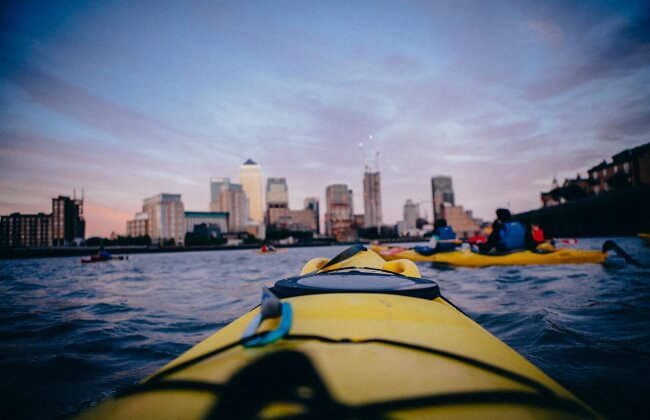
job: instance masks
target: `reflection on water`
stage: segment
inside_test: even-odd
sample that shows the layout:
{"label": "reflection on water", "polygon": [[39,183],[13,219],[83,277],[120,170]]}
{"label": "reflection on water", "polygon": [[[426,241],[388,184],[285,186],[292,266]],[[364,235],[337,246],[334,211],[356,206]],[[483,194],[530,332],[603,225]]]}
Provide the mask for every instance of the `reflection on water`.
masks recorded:
{"label": "reflection on water", "polygon": [[[304,262],[313,257],[332,257],[345,247],[294,248],[285,253],[263,255],[244,250],[238,251],[135,255],[128,260],[82,265],[77,258],[0,261],[0,394],[2,398],[0,418],[23,417],[52,417],[71,413],[96,403],[120,388],[135,383],[257,304],[262,286],[272,286],[275,280],[297,274]],[[645,397],[650,394],[650,269],[629,266],[615,257],[609,265],[585,265],[437,269],[424,264],[419,265],[424,277],[437,280],[443,293],[472,318],[522,354],[555,379],[602,412],[613,417],[640,416],[645,412]],[[650,265],[650,249],[634,238],[622,238],[617,241],[637,258]],[[579,247],[598,249],[603,239],[580,240]]]}

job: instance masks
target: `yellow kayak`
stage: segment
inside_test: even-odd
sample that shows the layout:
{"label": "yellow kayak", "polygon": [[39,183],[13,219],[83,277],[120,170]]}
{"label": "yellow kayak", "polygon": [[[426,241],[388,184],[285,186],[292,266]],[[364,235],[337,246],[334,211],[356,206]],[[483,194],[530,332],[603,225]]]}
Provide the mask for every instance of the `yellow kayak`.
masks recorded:
{"label": "yellow kayak", "polygon": [[447,265],[469,267],[482,267],[498,265],[534,265],[559,264],[602,263],[606,261],[607,253],[602,251],[565,248],[558,248],[551,251],[536,252],[530,251],[520,251],[502,255],[486,255],[464,250],[438,253],[426,256],[410,249],[375,246],[371,248],[379,253],[385,260],[390,261],[398,259],[405,259],[417,262],[430,262]]}
{"label": "yellow kayak", "polygon": [[638,236],[648,244],[650,244],[650,233],[639,233]]}
{"label": "yellow kayak", "polygon": [[278,281],[270,291],[266,290],[261,305],[197,345],[150,377],[82,414],[82,418],[339,418],[561,418],[600,417],[597,413],[513,350],[470,319],[442,297],[436,282],[422,279],[415,264],[407,260],[387,262],[374,252],[355,245],[331,260],[317,258],[307,263],[299,276]]}

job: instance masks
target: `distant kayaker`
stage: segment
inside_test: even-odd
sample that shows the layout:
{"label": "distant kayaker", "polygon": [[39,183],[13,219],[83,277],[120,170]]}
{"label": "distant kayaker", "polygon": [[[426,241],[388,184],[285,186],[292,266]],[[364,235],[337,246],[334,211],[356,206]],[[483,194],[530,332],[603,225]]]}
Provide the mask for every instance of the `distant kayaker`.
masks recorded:
{"label": "distant kayaker", "polygon": [[446,219],[437,219],[434,223],[434,229],[430,240],[428,246],[417,246],[413,248],[414,250],[422,255],[431,255],[435,253],[454,251],[457,245],[457,235],[447,223]]}
{"label": "distant kayaker", "polygon": [[261,247],[260,251],[264,253],[268,252],[272,252],[276,251],[275,247],[274,247],[270,244],[264,243]]}
{"label": "distant kayaker", "polygon": [[96,256],[96,258],[104,260],[107,260],[112,258],[112,256],[110,252],[104,249],[104,246],[102,245],[99,250]]}
{"label": "distant kayaker", "polygon": [[487,242],[483,244],[479,244],[479,251],[485,254],[494,249],[498,252],[504,252],[521,249],[526,249],[526,228],[520,222],[512,220],[511,214],[509,210],[504,208],[500,208],[496,210],[497,219],[492,223],[492,231],[488,237]]}
{"label": "distant kayaker", "polygon": [[526,242],[527,248],[532,250],[536,249],[538,245],[545,242],[545,236],[543,231],[539,225],[533,222],[526,225],[527,230],[526,233]]}

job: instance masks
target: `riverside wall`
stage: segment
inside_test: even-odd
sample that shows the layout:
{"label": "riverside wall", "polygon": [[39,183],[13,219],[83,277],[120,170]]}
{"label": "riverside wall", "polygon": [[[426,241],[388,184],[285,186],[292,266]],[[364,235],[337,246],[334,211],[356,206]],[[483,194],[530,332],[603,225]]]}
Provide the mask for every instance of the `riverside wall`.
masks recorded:
{"label": "riverside wall", "polygon": [[542,227],[547,237],[589,237],[612,236],[626,236],[635,235],[642,232],[650,232],[650,184],[625,190],[609,192],[604,194],[555,206],[538,209],[515,215],[514,218],[523,222],[529,222],[537,224]]}

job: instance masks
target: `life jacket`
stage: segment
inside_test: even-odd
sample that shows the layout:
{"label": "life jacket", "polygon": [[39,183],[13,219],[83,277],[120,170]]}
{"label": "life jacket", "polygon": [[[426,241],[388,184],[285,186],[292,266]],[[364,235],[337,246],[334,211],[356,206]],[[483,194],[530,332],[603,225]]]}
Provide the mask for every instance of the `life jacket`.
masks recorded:
{"label": "life jacket", "polygon": [[438,235],[439,240],[454,240],[456,239],[456,235],[452,228],[448,226],[443,226],[445,227],[440,227],[435,229],[434,233],[437,237]]}
{"label": "life jacket", "polygon": [[503,228],[499,231],[500,237],[501,247],[505,250],[521,249],[525,249],[525,240],[526,232],[524,227],[521,223],[516,221],[503,223]]}
{"label": "life jacket", "polygon": [[454,251],[456,247],[456,243],[452,242],[445,242],[448,241],[452,241],[456,239],[456,235],[452,228],[448,226],[435,228],[434,233],[439,239],[436,245],[436,252],[445,252]]}
{"label": "life jacket", "polygon": [[531,236],[534,242],[539,243],[544,242],[545,238],[543,230],[539,227],[535,225],[532,225],[531,230]]}

